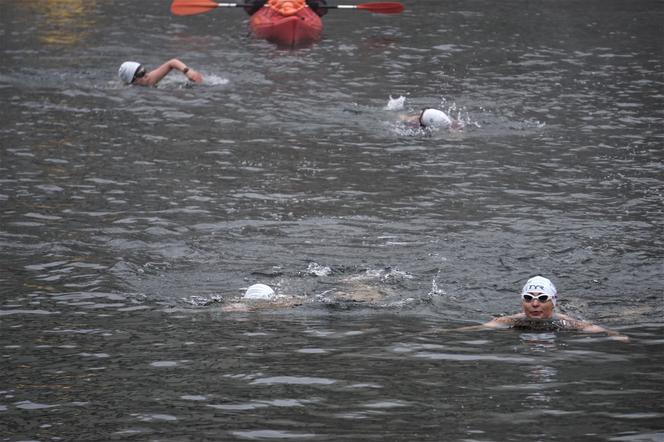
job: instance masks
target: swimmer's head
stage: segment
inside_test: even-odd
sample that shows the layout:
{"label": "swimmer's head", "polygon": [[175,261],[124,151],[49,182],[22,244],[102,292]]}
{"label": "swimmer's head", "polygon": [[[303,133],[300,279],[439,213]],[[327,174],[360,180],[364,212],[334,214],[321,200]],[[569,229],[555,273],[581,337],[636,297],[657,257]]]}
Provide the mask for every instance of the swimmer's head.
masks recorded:
{"label": "swimmer's head", "polygon": [[270,287],[264,284],[254,284],[249,287],[246,291],[243,297],[244,299],[257,300],[269,300],[274,298],[275,294],[274,290]]}
{"label": "swimmer's head", "polygon": [[140,63],[132,61],[126,61],[119,67],[118,74],[121,80],[126,84],[130,84],[134,81],[137,76],[137,74],[142,67]]}
{"label": "swimmer's head", "polygon": [[452,121],[448,115],[444,112],[437,109],[427,108],[422,110],[419,119],[420,125],[423,127],[449,127],[452,125]]}
{"label": "swimmer's head", "polygon": [[531,278],[527,281],[523,287],[521,292],[521,296],[528,295],[536,296],[539,295],[549,295],[550,299],[555,307],[556,302],[557,292],[556,288],[552,282],[548,279],[541,276],[536,276]]}

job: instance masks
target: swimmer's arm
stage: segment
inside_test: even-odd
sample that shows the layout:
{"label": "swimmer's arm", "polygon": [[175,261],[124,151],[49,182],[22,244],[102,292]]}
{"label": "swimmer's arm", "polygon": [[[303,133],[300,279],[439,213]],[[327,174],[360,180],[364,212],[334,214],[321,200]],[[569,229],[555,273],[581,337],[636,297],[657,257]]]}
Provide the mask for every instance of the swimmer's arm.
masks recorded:
{"label": "swimmer's arm", "polygon": [[474,331],[492,329],[501,329],[508,328],[514,325],[515,320],[519,318],[523,317],[523,314],[517,314],[515,315],[499,317],[493,319],[483,324],[472,326],[468,326],[459,328],[456,330],[467,331]]}
{"label": "swimmer's arm", "polygon": [[408,123],[417,123],[419,126],[419,115],[400,115],[399,120],[400,118],[400,121]]}
{"label": "swimmer's arm", "polygon": [[[190,68],[188,70],[186,65],[181,61],[175,58],[173,58],[148,73],[142,78],[134,82],[146,86],[154,86],[160,81],[173,69],[181,71],[189,80],[200,83],[203,79],[201,74]],[[187,73],[183,71],[187,69]]]}
{"label": "swimmer's arm", "polygon": [[621,341],[625,342],[630,341],[628,337],[617,332],[598,325],[593,324],[589,322],[575,319],[563,314],[558,314],[557,317],[562,320],[572,324],[574,328],[585,333],[604,333],[608,335],[612,339]]}
{"label": "swimmer's arm", "polygon": [[629,342],[629,337],[621,334],[613,330],[608,329],[600,326],[589,323],[585,323],[581,331],[587,333],[605,333],[610,339],[625,342]]}
{"label": "swimmer's arm", "polygon": [[224,312],[248,312],[250,311],[250,307],[245,303],[237,302],[236,302],[224,305],[221,309]]}
{"label": "swimmer's arm", "polygon": [[285,298],[283,299],[278,299],[271,301],[263,301],[241,302],[241,301],[229,303],[223,306],[221,310],[225,312],[251,312],[261,310],[280,308],[294,308],[303,304],[303,301],[296,298]]}

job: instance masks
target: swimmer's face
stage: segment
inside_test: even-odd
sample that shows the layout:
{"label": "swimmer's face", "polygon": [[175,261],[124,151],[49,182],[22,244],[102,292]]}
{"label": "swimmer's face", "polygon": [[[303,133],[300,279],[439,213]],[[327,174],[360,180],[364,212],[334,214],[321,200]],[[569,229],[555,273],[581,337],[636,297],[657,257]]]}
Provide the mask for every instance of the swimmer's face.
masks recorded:
{"label": "swimmer's face", "polygon": [[522,299],[522,303],[523,311],[529,319],[550,319],[553,315],[554,305],[552,299],[542,302],[536,297],[541,294],[541,292],[532,291],[534,292],[527,292],[535,297],[530,301]]}

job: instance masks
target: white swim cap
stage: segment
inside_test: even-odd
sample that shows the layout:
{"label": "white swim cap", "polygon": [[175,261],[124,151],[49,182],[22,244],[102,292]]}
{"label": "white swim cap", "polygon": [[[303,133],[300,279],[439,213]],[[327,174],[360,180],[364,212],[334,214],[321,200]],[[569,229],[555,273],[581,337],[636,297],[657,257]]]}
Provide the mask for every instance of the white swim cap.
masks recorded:
{"label": "white swim cap", "polygon": [[275,295],[274,290],[270,287],[264,284],[254,284],[249,287],[246,291],[244,295],[244,299],[263,300],[267,300],[272,299]]}
{"label": "white swim cap", "polygon": [[419,119],[421,126],[428,127],[449,127],[452,123],[452,121],[448,115],[442,111],[437,109],[427,108],[422,111]]}
{"label": "white swim cap", "polygon": [[120,78],[124,83],[128,84],[132,83],[135,74],[141,65],[140,63],[132,61],[127,61],[121,64],[119,69],[118,74]]}
{"label": "white swim cap", "polygon": [[528,293],[543,293],[552,296],[552,301],[555,306],[556,300],[557,290],[553,283],[548,279],[541,276],[536,276],[531,278],[527,281],[523,287],[521,295]]}

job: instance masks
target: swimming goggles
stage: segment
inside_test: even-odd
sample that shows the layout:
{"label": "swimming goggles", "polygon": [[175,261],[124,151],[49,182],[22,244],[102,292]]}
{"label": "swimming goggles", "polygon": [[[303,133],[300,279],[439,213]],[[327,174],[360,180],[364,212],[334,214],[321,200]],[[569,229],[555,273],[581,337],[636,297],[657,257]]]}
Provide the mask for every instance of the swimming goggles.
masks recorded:
{"label": "swimming goggles", "polygon": [[548,294],[541,294],[536,296],[528,293],[525,293],[521,295],[523,299],[524,300],[528,303],[529,303],[536,299],[541,303],[543,303],[547,302],[554,297]]}
{"label": "swimming goggles", "polygon": [[137,78],[141,78],[145,76],[146,72],[145,68],[143,66],[139,66],[139,67],[136,71],[132,80],[132,82],[136,80]]}

